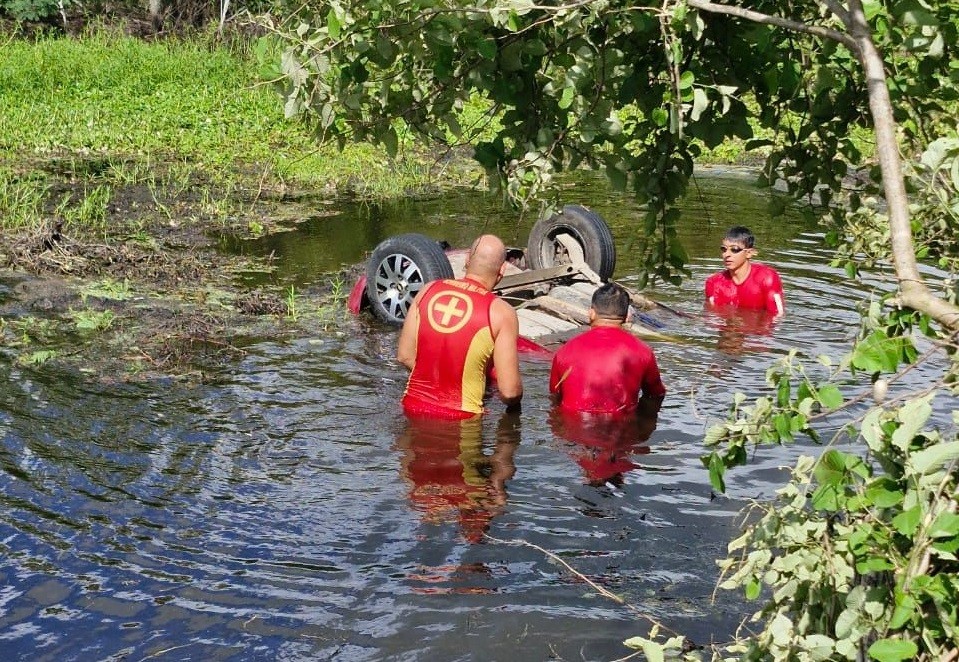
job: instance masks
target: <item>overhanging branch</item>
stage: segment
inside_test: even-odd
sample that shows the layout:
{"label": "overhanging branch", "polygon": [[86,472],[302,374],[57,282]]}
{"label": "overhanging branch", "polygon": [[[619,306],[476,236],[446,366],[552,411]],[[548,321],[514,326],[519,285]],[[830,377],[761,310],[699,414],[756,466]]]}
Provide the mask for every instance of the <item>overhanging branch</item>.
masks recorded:
{"label": "overhanging branch", "polygon": [[846,46],[857,56],[866,79],[871,114],[876,135],[877,155],[882,173],[884,194],[889,211],[892,258],[901,293],[900,300],[902,305],[925,314],[952,331],[959,329],[959,307],[933,294],[927,287],[919,273],[912,236],[908,203],[902,171],[894,117],[886,79],[884,62],[872,38],[871,28],[866,20],[861,0],[849,0],[848,11],[835,0],[820,0],[845,26],[848,33],[765,14],[749,9],[712,2],[708,0],[687,0],[688,6],[707,12],[722,14],[836,41]]}
{"label": "overhanging branch", "polygon": [[687,0],[688,6],[708,12],[728,15],[745,19],[753,22],[770,25],[793,31],[812,35],[842,43],[853,51],[858,53],[858,43],[848,35],[833,29],[808,24],[780,17],[770,15],[741,7],[728,5],[712,2],[708,0]]}

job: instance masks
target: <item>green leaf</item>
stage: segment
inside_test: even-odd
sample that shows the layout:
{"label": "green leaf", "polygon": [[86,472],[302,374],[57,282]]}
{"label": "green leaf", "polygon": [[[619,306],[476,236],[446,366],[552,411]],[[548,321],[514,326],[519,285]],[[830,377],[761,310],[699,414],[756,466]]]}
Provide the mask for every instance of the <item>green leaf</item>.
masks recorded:
{"label": "green leaf", "polygon": [[624,645],[633,649],[641,650],[646,658],[650,662],[664,662],[665,655],[663,646],[647,638],[637,636],[623,641]]}
{"label": "green leaf", "polygon": [[[727,430],[725,425],[717,424],[710,427],[706,432],[704,438],[704,445],[711,446],[718,444],[727,437]],[[704,460],[704,466],[708,466],[708,462]]]}
{"label": "green leaf", "polygon": [[745,584],[745,597],[749,600],[754,600],[760,596],[762,586],[761,582],[754,578],[752,578]]}
{"label": "green leaf", "polygon": [[571,83],[564,87],[560,100],[557,103],[558,107],[564,110],[568,109],[571,106],[575,96],[575,89]]}
{"label": "green leaf", "polygon": [[746,151],[751,151],[760,148],[774,145],[774,141],[767,139],[764,138],[760,139],[753,139],[746,142],[745,147]]}
{"label": "green leaf", "polygon": [[929,536],[933,538],[940,538],[956,536],[959,532],[959,515],[948,512],[943,512],[935,519],[930,528]]}
{"label": "green leaf", "polygon": [[508,0],[507,5],[511,8],[516,11],[518,15],[524,15],[528,13],[532,10],[534,4],[532,0]]}
{"label": "green leaf", "polygon": [[903,501],[904,495],[902,491],[898,490],[888,490],[885,485],[877,484],[873,484],[866,488],[866,495],[875,506],[879,508],[889,508],[899,504]]}
{"label": "green leaf", "polygon": [[778,379],[777,392],[777,405],[784,407],[790,402],[791,388],[790,381],[787,375],[783,375]]}
{"label": "green leaf", "polygon": [[627,184],[627,174],[619,168],[611,166],[606,169],[607,177],[613,189],[617,191],[625,191]]}
{"label": "green leaf", "polygon": [[688,89],[693,86],[695,79],[693,72],[687,70],[682,73],[680,77],[679,86],[679,90],[684,90]]}
{"label": "green leaf", "polygon": [[837,488],[832,485],[822,485],[815,490],[811,498],[811,503],[814,508],[818,510],[835,511],[839,509],[840,494]]}
{"label": "green leaf", "polygon": [[781,442],[788,442],[793,441],[792,429],[790,416],[786,414],[778,414],[773,417],[773,424],[780,441]]}
{"label": "green leaf", "polygon": [[870,557],[856,563],[856,569],[860,574],[864,574],[876,572],[880,572],[894,569],[895,567],[887,557]]}
{"label": "green leaf", "polygon": [[484,38],[477,45],[477,51],[482,58],[492,61],[495,60],[498,52],[498,47],[495,39],[491,38]]}
{"label": "green leaf", "polygon": [[867,20],[871,20],[881,12],[882,8],[882,3],[877,0],[864,0],[862,4],[865,16]]}
{"label": "green leaf", "polygon": [[841,406],[844,400],[843,396],[839,388],[832,384],[826,384],[818,388],[818,398],[822,405],[828,409],[835,409]]}
{"label": "green leaf", "polygon": [[903,337],[888,337],[881,331],[877,330],[856,345],[851,357],[851,364],[857,369],[872,373],[877,372],[887,372],[892,373],[897,370],[903,351]]}
{"label": "green leaf", "polygon": [[860,430],[863,437],[870,449],[874,451],[878,451],[884,447],[884,438],[882,426],[882,418],[883,410],[877,407],[870,410],[863,419]]}
{"label": "green leaf", "polygon": [[693,121],[698,121],[703,112],[709,107],[709,101],[705,91],[701,88],[695,88],[693,95],[693,104],[690,116]]}
{"label": "green leaf", "polygon": [[498,167],[500,162],[504,157],[502,144],[497,142],[479,142],[474,149],[474,158],[485,168],[489,170],[494,170]]}
{"label": "green leaf", "polygon": [[814,661],[831,659],[832,654],[836,643],[832,638],[822,634],[812,634],[803,638],[802,645],[805,650],[808,651],[809,659]]}
{"label": "green leaf", "polygon": [[932,413],[931,401],[936,394],[932,393],[925,396],[911,400],[901,407],[896,418],[901,421],[901,425],[892,433],[892,442],[894,446],[905,451],[912,445],[913,440],[928,420]]}
{"label": "green leaf", "polygon": [[903,23],[907,25],[926,26],[938,26],[938,21],[932,13],[924,9],[918,7],[914,7],[903,13],[902,18]]}
{"label": "green leaf", "polygon": [[900,593],[897,589],[896,596],[896,605],[890,620],[890,627],[893,629],[898,629],[902,627],[911,619],[916,610],[917,604],[916,600],[910,595]]}
{"label": "green leaf", "polygon": [[921,521],[922,515],[921,508],[917,505],[896,515],[892,520],[892,524],[900,534],[911,537],[915,534]]}
{"label": "green leaf", "polygon": [[814,473],[815,478],[820,484],[837,485],[843,481],[847,464],[845,454],[832,448],[824,452],[816,466]]}
{"label": "green leaf", "polygon": [[908,464],[917,474],[927,474],[938,470],[943,467],[946,463],[951,462],[959,458],[959,440],[954,442],[940,443],[934,445],[930,447],[911,454],[908,460]]}
{"label": "green leaf", "polygon": [[881,662],[898,662],[902,660],[909,660],[914,659],[918,652],[918,647],[914,642],[901,639],[887,638],[876,641],[869,647],[868,652],[870,657]]}
{"label": "green leaf", "polygon": [[342,24],[341,23],[336,15],[335,11],[331,9],[328,13],[326,23],[329,36],[333,39],[338,39],[341,33]]}
{"label": "green leaf", "polygon": [[393,127],[389,127],[387,131],[383,133],[382,140],[385,148],[390,158],[395,158],[398,151],[398,138],[396,132]]}
{"label": "green leaf", "polygon": [[786,616],[780,613],[775,615],[767,628],[772,637],[774,642],[780,645],[783,645],[790,640],[793,630],[793,624]]}
{"label": "green leaf", "polygon": [[708,462],[709,476],[712,487],[717,491],[721,493],[725,493],[725,483],[723,477],[726,469],[725,464],[718,453],[714,452],[708,456]]}

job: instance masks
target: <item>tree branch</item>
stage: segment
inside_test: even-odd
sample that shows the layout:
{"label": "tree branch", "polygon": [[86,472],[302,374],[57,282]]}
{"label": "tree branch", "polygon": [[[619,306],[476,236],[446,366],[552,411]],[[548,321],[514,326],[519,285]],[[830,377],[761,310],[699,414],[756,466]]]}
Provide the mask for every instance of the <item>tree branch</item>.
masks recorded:
{"label": "tree branch", "polygon": [[959,329],[959,308],[932,294],[919,273],[912,234],[907,195],[903,178],[895,122],[885,74],[884,63],[872,39],[872,34],[860,0],[849,0],[848,30],[857,44],[857,50],[866,79],[870,108],[876,137],[877,155],[882,173],[884,195],[888,208],[891,242],[892,259],[902,294],[901,300],[906,307],[925,313],[951,330]]}
{"label": "tree branch", "polygon": [[896,132],[896,126],[885,73],[884,63],[872,38],[872,31],[865,17],[861,0],[849,0],[848,12],[835,0],[819,0],[822,4],[835,14],[845,25],[847,33],[773,16],[736,6],[725,5],[705,0],[688,0],[688,5],[703,11],[728,15],[836,41],[845,45],[856,55],[864,71],[871,114],[876,137],[877,154],[882,174],[885,200],[888,206],[892,259],[900,289],[902,305],[928,315],[951,331],[959,330],[959,308],[934,294],[928,289],[919,272],[911,228],[909,211]]}
{"label": "tree branch", "polygon": [[858,53],[858,43],[847,34],[828,28],[812,25],[735,6],[726,5],[705,0],[688,0],[688,6],[708,12],[728,15],[748,20],[753,22],[770,25],[839,42]]}

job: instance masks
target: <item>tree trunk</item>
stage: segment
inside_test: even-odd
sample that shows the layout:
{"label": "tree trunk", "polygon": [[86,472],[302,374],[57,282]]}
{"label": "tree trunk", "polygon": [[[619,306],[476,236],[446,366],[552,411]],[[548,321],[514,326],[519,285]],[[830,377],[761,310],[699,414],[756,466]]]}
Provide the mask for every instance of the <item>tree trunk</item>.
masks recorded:
{"label": "tree trunk", "polygon": [[865,17],[861,0],[849,0],[848,12],[834,0],[818,0],[843,22],[848,34],[831,29],[772,16],[733,5],[725,5],[707,0],[688,0],[689,5],[702,11],[724,14],[840,42],[853,51],[863,68],[866,79],[870,109],[876,137],[877,151],[886,201],[888,205],[892,260],[901,292],[900,305],[926,314],[952,332],[959,330],[959,308],[936,296],[929,290],[919,273],[911,229],[909,209],[897,139],[897,129],[887,85],[883,61],[873,41],[871,30]]}
{"label": "tree trunk", "polygon": [[163,8],[163,0],[148,0],[148,13],[154,30],[158,32],[162,30],[164,21]]}

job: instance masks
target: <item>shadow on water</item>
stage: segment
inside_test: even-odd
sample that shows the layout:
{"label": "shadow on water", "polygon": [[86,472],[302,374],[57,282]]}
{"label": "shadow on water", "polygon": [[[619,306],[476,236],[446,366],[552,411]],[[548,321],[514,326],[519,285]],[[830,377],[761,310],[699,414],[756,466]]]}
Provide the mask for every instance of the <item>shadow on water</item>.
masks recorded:
{"label": "shadow on water", "polygon": [[[396,331],[359,316],[339,330],[292,342],[260,338],[241,361],[207,383],[92,384],[73,374],[27,371],[0,358],[0,648],[9,660],[204,659],[401,660],[616,659],[628,653],[620,642],[647,627],[532,546],[548,550],[641,610],[700,643],[727,638],[753,606],[721,591],[714,602],[715,564],[735,531],[734,518],[746,500],[769,495],[804,444],[759,454],[751,465],[730,475],[728,496],[713,496],[699,457],[704,429],[723,417],[733,390],[761,394],[769,362],[795,346],[807,355],[842,353],[855,328],[860,289],[831,268],[815,228],[766,215],[767,199],[745,174],[702,177],[683,210],[682,235],[691,252],[693,277],[681,287],[653,290],[654,295],[691,316],[667,329],[679,341],[654,344],[669,395],[649,425],[598,440],[549,418],[547,362],[524,360],[525,402],[522,414],[451,427],[407,421],[397,410],[406,375],[394,360]],[[478,192],[431,201],[347,208],[304,222],[297,231],[225,247],[276,256],[276,281],[308,285],[361,258],[390,234],[417,230],[462,246],[483,229],[522,245],[530,226]],[[747,320],[724,319],[702,311],[702,281],[721,265],[716,249],[727,226],[743,222],[755,229],[762,259],[778,266],[786,286],[787,318],[758,332]],[[588,203],[610,221],[619,249],[618,278],[629,282],[634,264],[629,240],[642,211],[592,178],[569,183],[568,202]]]}

